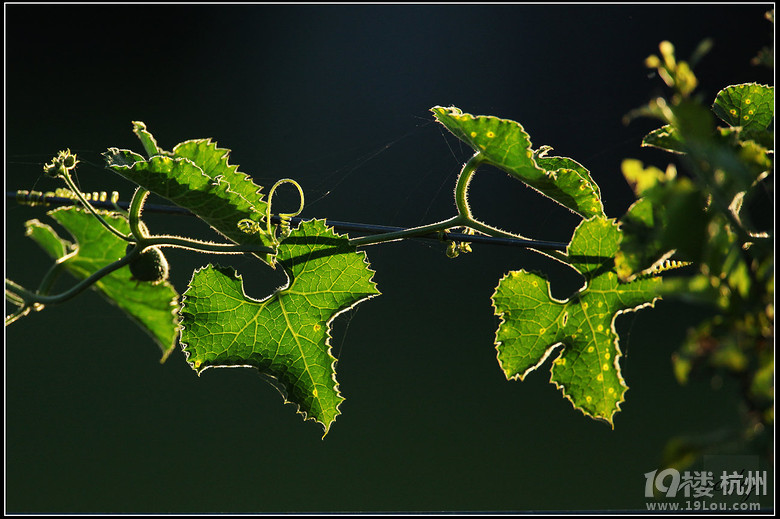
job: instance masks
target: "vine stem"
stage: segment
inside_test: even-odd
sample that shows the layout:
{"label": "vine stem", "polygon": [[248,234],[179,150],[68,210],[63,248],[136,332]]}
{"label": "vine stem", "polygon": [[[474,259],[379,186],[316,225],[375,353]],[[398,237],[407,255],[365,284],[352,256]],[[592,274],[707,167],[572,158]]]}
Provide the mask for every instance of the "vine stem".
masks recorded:
{"label": "vine stem", "polygon": [[[455,217],[435,223],[404,230],[385,233],[367,237],[352,239],[348,242],[355,246],[371,245],[444,231],[453,227],[467,227],[490,237],[520,240],[531,243],[535,241],[524,236],[508,232],[491,226],[479,221],[474,217],[468,202],[468,188],[476,170],[486,159],[478,150],[464,165],[458,177],[454,193],[456,206],[458,213]],[[567,264],[571,263],[567,255],[555,250],[544,252],[529,245],[528,248],[547,256]]]}
{"label": "vine stem", "polygon": [[125,241],[130,241],[130,237],[123,234],[108,223],[102,216],[98,214],[93,206],[86,199],[76,186],[72,179],[68,170],[62,167],[61,174],[62,172],[62,177],[71,191],[75,193],[75,194],[85,207],[106,229],[119,238]]}
{"label": "vine stem", "polygon": [[24,305],[14,312],[5,317],[4,325],[7,326],[11,324],[22,317],[26,316],[31,311],[31,307],[28,305]]}
{"label": "vine stem", "polygon": [[135,192],[131,200],[129,210],[128,220],[131,232],[136,241],[141,241],[147,237],[146,233],[141,223],[140,218],[144,203],[150,192],[141,186]]}
{"label": "vine stem", "polygon": [[459,175],[455,190],[455,202],[459,215],[468,220],[473,222],[473,218],[468,201],[468,188],[474,174],[479,166],[485,159],[481,152],[476,152],[464,165]]}
{"label": "vine stem", "polygon": [[85,290],[102,278],[114,271],[128,264],[139,252],[132,251],[130,254],[108,265],[97,271],[74,286],[70,289],[60,294],[50,296],[32,292],[6,278],[6,289],[23,299],[28,307],[30,303],[49,304],[56,304],[64,302],[71,299]]}
{"label": "vine stem", "polygon": [[151,246],[162,247],[172,247],[195,251],[222,254],[257,253],[274,254],[277,252],[274,248],[259,245],[205,242],[181,237],[165,235],[159,235],[145,238],[139,241],[139,246],[146,248]]}
{"label": "vine stem", "polygon": [[[511,237],[501,238],[493,238],[489,236],[448,233],[444,238],[465,242],[476,242],[495,245],[514,246],[549,249],[565,249],[567,244],[559,242],[535,240],[522,240]],[[326,219],[327,225],[346,232],[359,232],[373,234],[380,234],[390,232],[404,231],[405,228],[337,221]],[[37,203],[45,204],[51,206],[63,206],[76,205],[73,199],[51,196],[45,196],[37,197],[35,194],[23,191],[6,193],[7,200],[16,200],[22,203],[29,203],[33,200]],[[160,213],[194,217],[196,215],[187,209],[178,206],[166,205],[144,204],[144,213]],[[117,210],[110,202],[94,202],[93,206],[103,208]],[[128,209],[130,204],[126,201],[117,201],[116,206],[123,210]],[[290,217],[290,222],[296,224],[306,219],[298,217]],[[433,235],[418,235],[417,238],[441,239]],[[281,218],[275,215],[271,217],[273,223],[281,223]]]}
{"label": "vine stem", "polygon": [[435,223],[417,227],[370,236],[352,239],[349,240],[349,244],[355,246],[361,246],[382,243],[420,236],[442,231],[452,227],[464,226],[466,220],[459,215],[452,218]]}

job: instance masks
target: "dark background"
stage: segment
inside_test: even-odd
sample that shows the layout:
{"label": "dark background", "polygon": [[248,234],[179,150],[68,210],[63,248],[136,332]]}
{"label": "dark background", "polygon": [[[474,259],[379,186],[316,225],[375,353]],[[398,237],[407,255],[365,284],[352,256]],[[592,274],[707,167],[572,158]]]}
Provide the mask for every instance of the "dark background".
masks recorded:
{"label": "dark background", "polygon": [[[568,268],[524,250],[476,245],[472,254],[448,260],[441,244],[412,241],[367,247],[382,295],[335,321],[334,336],[343,411],[323,442],[320,427],[299,417],[253,370],[209,370],[199,379],[178,350],[161,366],[155,344],[117,310],[92,293],[22,320],[6,329],[6,507],[9,512],[467,511],[644,509],[644,473],[660,467],[663,446],[674,435],[707,433],[739,424],[736,388],[726,380],[719,388],[701,379],[681,388],[674,379],[669,357],[703,311],[666,301],[618,320],[628,392],[613,429],[582,416],[549,382],[549,362],[523,382],[507,382],[497,364],[493,340],[497,323],[489,299],[500,277],[510,269],[540,269],[552,279],[553,296],[566,297],[582,283]],[[558,5],[426,6],[6,5],[6,190],[59,187],[41,174],[41,164],[68,146],[80,155],[79,181],[84,191],[117,190],[129,201],[133,186],[101,168],[100,152],[111,146],[142,150],[131,131],[131,120],[144,120],[165,149],[189,138],[212,137],[233,151],[231,160],[265,186],[282,177],[296,178],[307,192],[304,216],[409,227],[453,216],[454,177],[471,152],[433,121],[429,107],[453,104],[472,114],[489,114],[520,121],[537,147],[546,144],[586,165],[600,185],[608,216],[620,217],[634,199],[620,172],[620,161],[631,156],[664,168],[671,157],[638,146],[643,135],[660,124],[646,119],[623,125],[623,115],[664,91],[662,81],[642,65],[666,38],[685,60],[705,36],[716,44],[695,70],[708,102],[724,86],[747,81],[772,82],[771,72],[748,63],[761,47],[771,44],[772,26],[763,16],[769,5]],[[534,238],[567,241],[579,219],[496,170],[484,169],[472,184],[472,206],[480,219]],[[6,276],[26,286],[36,286],[51,261],[24,233],[24,220],[47,219],[43,208],[6,207]],[[148,215],[150,230],[210,237],[210,230],[188,218]],[[193,269],[218,258],[169,252],[174,285],[183,292]],[[251,295],[260,296],[272,280],[254,260],[233,258]]]}

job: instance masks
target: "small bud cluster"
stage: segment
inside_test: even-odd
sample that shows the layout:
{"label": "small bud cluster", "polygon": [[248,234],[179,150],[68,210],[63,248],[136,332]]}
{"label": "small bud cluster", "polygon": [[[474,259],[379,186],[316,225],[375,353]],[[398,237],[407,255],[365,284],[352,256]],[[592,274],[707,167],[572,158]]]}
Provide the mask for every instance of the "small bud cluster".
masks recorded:
{"label": "small bud cluster", "polygon": [[59,152],[57,156],[53,158],[51,163],[45,164],[43,170],[46,175],[53,178],[64,177],[68,174],[67,173],[74,169],[78,163],[77,156],[68,149]]}

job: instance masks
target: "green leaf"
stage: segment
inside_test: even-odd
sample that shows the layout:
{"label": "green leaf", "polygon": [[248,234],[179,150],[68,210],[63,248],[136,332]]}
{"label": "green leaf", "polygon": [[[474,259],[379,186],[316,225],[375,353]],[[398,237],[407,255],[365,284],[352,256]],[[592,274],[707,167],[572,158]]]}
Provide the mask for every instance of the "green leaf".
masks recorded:
{"label": "green leaf", "polygon": [[518,122],[490,116],[476,116],[466,113],[455,107],[436,106],[431,109],[436,119],[457,137],[467,143],[484,157],[485,161],[501,169],[564,206],[586,218],[596,215],[603,216],[604,214],[598,186],[591,178],[587,170],[571,159],[560,157],[539,157],[532,151],[530,137]]}
{"label": "green leaf", "polygon": [[219,177],[230,185],[231,190],[246,199],[255,211],[264,214],[267,206],[261,193],[262,187],[255,184],[251,178],[246,174],[238,171],[238,166],[229,164],[229,158],[230,150],[217,147],[217,144],[208,139],[196,139],[183,142],[175,146],[172,153],[174,157],[187,158],[200,167],[204,174],[208,177],[215,180]]}
{"label": "green leaf", "polygon": [[627,159],[622,162],[623,174],[638,196],[642,197],[634,203],[620,220],[622,239],[615,257],[616,268],[620,281],[625,282],[654,271],[674,253],[679,260],[700,262],[704,247],[704,230],[709,220],[706,210],[706,200],[702,192],[694,186],[689,179],[676,176],[675,170],[670,168],[665,172],[653,167],[644,168],[639,160]]}
{"label": "green leaf", "polygon": [[75,247],[69,242],[59,237],[51,226],[43,223],[36,219],[28,220],[25,224],[26,232],[26,236],[30,237],[47,253],[51,256],[56,259],[62,258],[71,252]]}
{"label": "green leaf", "polygon": [[[259,187],[245,174],[238,172],[237,166],[228,164],[229,150],[219,148],[207,138],[183,142],[175,147],[173,153],[164,153],[147,159],[131,151],[112,148],[105,153],[109,168],[126,178],[182,207],[189,209],[221,234],[236,243],[255,245],[272,246],[272,240],[263,230],[265,226],[259,226],[259,232],[248,234],[239,229],[238,222],[247,219],[260,223],[265,217],[267,208]],[[257,253],[258,258],[268,262],[267,254]]]}
{"label": "green leaf", "polygon": [[[56,259],[63,261],[66,270],[79,280],[87,278],[95,272],[124,256],[127,243],[106,230],[91,214],[79,208],[69,207],[53,209],[48,214],[66,229],[75,238],[75,243],[59,237],[53,228],[36,220],[26,222],[27,234],[49,254]],[[178,294],[168,281],[155,285],[132,281],[129,267],[125,266],[100,279],[92,287],[121,309],[155,340],[162,351],[161,363],[165,361],[175,346],[178,327],[175,316],[175,311],[178,305]],[[99,211],[102,217],[116,229],[126,234],[130,232],[126,218],[116,213]]]}
{"label": "green leaf", "polygon": [[718,93],[712,108],[716,115],[732,127],[740,127],[749,132],[766,130],[773,120],[774,94],[774,87],[752,83],[741,84],[729,86]]}
{"label": "green leaf", "polygon": [[672,125],[666,125],[651,132],[643,138],[642,147],[653,147],[676,153],[685,153],[685,146],[679,133]]}
{"label": "green leaf", "polygon": [[312,419],[323,425],[326,434],[340,412],[338,407],[343,400],[335,376],[335,360],[330,349],[330,323],[340,313],[379,293],[372,279],[373,272],[368,266],[365,253],[349,245],[346,236],[337,234],[320,219],[303,222],[280,245],[278,259],[288,275],[288,283],[263,299],[255,299],[244,293],[242,279],[233,269],[209,266],[196,271],[184,296],[181,314],[183,327],[181,339],[190,364],[199,373],[210,367],[253,366],[269,378],[288,402],[296,404],[304,419]]}
{"label": "green leaf", "polygon": [[613,259],[622,235],[614,220],[594,217],[578,225],[567,249],[571,264],[585,279],[585,285],[569,299],[560,301],[551,297],[547,278],[523,270],[510,272],[499,283],[493,296],[494,312],[502,319],[495,337],[499,363],[508,379],[522,379],[542,364],[559,346],[563,346],[551,369],[551,380],[575,406],[587,416],[613,424],[613,416],[618,411],[628,388],[622,376],[619,361],[621,354],[614,325],[616,317],[622,313],[635,310],[654,303],[659,279],[649,278],[623,284],[618,281]]}

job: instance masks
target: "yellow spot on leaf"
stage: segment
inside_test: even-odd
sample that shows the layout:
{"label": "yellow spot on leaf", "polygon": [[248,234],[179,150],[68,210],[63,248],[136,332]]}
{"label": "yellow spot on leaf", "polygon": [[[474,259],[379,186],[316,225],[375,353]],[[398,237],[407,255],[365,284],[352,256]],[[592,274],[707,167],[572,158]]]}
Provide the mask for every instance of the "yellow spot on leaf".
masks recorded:
{"label": "yellow spot on leaf", "polygon": [[493,138],[495,137],[495,133],[491,131],[488,131],[486,134],[487,137],[489,138]]}
{"label": "yellow spot on leaf", "polygon": [[586,400],[589,404],[592,400],[592,397],[588,395],[587,397],[586,395]]}
{"label": "yellow spot on leaf", "polygon": [[546,329],[544,328],[540,328],[539,332],[540,334],[544,334],[546,331]]}
{"label": "yellow spot on leaf", "polygon": [[731,109],[730,112],[731,115],[736,115],[736,113],[737,113],[735,109]]}
{"label": "yellow spot on leaf", "polygon": [[608,363],[604,363],[602,367],[602,368],[604,371],[608,371],[609,369],[609,365]]}
{"label": "yellow spot on leaf", "polygon": [[313,330],[316,332],[320,330],[322,325],[316,324],[313,325]]}
{"label": "yellow spot on leaf", "polygon": [[610,356],[611,356],[609,352],[607,352],[606,354],[605,352],[604,358],[608,360],[609,358],[610,360]]}
{"label": "yellow spot on leaf", "polygon": [[316,399],[318,396],[318,390],[315,388],[313,391],[313,395]]}
{"label": "yellow spot on leaf", "polygon": [[473,138],[477,136],[477,132],[472,131],[470,134],[471,137]]}
{"label": "yellow spot on leaf", "polygon": [[603,331],[603,325],[599,324],[597,328],[598,331]]}
{"label": "yellow spot on leaf", "polygon": [[615,391],[615,389],[611,387],[607,389],[609,394],[613,394]]}
{"label": "yellow spot on leaf", "polygon": [[597,376],[597,380],[601,382],[602,380],[603,382],[603,374],[599,373]]}
{"label": "yellow spot on leaf", "polygon": [[745,104],[750,104],[751,102],[752,101],[748,98],[747,97],[744,101]]}
{"label": "yellow spot on leaf", "polygon": [[589,303],[585,302],[582,305],[583,310],[588,308],[588,304]]}
{"label": "yellow spot on leaf", "polygon": [[589,346],[587,351],[590,353],[594,351],[594,347],[593,346]]}

